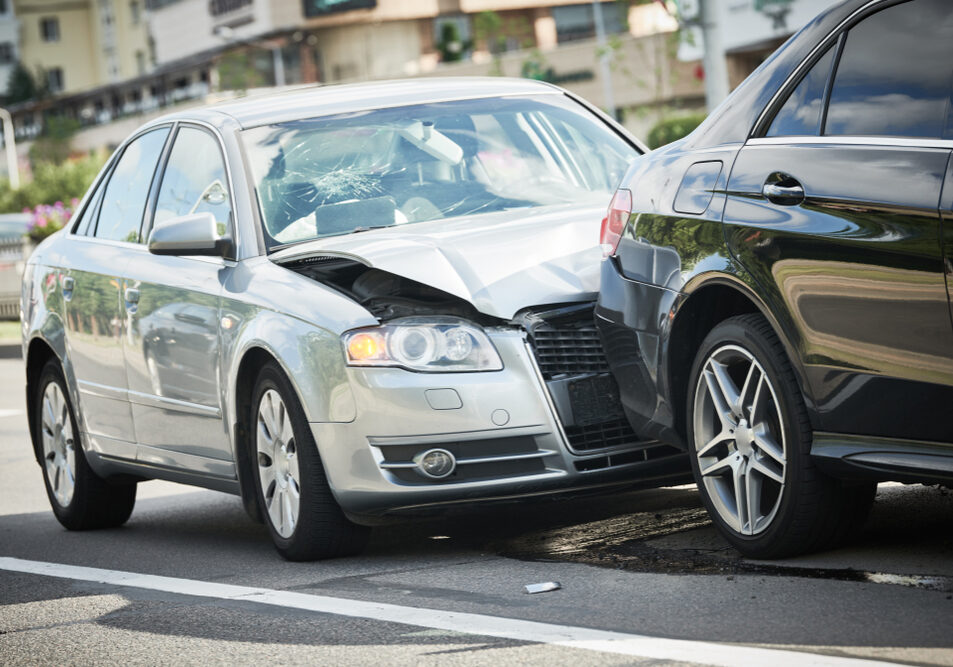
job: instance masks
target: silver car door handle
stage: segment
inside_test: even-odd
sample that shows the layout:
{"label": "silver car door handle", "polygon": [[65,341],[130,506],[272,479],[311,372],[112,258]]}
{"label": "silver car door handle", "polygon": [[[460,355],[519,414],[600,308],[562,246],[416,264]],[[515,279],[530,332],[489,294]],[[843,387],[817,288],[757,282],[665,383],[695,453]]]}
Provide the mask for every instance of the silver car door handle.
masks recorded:
{"label": "silver car door handle", "polygon": [[125,300],[127,304],[137,304],[139,301],[139,290],[134,288],[126,288],[124,292]]}
{"label": "silver car door handle", "polygon": [[66,301],[68,301],[71,299],[73,291],[75,284],[74,278],[70,276],[64,276],[61,284],[63,296]]}

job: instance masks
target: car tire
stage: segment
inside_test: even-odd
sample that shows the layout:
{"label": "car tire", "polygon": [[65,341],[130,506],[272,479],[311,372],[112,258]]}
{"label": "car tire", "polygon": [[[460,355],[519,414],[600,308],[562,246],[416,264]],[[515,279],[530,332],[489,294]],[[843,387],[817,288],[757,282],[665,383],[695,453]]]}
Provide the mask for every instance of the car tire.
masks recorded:
{"label": "car tire", "polygon": [[290,561],[309,561],[356,554],[363,550],[369,535],[369,528],[355,524],[346,517],[334,497],[306,418],[291,383],[276,364],[268,363],[260,370],[255,386],[251,408],[249,433],[256,492],[266,526],[279,553]]}
{"label": "car tire", "polygon": [[802,393],[782,344],[765,318],[756,313],[729,318],[712,329],[699,348],[690,376],[686,420],[691,466],[701,497],[716,527],[737,550],[747,557],[766,559],[779,558],[832,547],[859,531],[869,511],[876,491],[876,483],[849,484],[820,472],[809,454],[813,435]]}
{"label": "car tire", "polygon": [[42,370],[34,399],[35,430],[42,452],[41,464],[47,494],[56,517],[63,526],[70,530],[84,530],[116,527],[126,523],[135,505],[137,483],[114,484],[98,476],[89,466],[81,442],[74,411],[60,366],[57,362],[50,360]]}

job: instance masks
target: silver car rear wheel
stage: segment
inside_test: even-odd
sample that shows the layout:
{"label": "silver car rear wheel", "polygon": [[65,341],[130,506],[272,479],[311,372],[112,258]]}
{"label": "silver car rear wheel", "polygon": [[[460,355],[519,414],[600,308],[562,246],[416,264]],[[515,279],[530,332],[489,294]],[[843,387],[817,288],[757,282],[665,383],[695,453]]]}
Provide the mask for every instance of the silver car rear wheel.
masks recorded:
{"label": "silver car rear wheel", "polygon": [[69,507],[73,497],[76,481],[76,462],[74,434],[68,405],[58,383],[51,381],[44,388],[41,406],[41,433],[43,449],[43,458],[52,499],[63,508]]}
{"label": "silver car rear wheel", "polygon": [[294,533],[300,511],[301,479],[298,462],[296,441],[287,409],[278,392],[273,389],[269,389],[262,394],[257,411],[256,445],[257,453],[258,477],[265,505],[264,509],[273,528],[281,537],[288,538]]}
{"label": "silver car rear wheel", "polygon": [[777,514],[785,484],[786,454],[784,424],[775,389],[763,368],[750,352],[737,345],[724,345],[711,352],[705,361],[695,391],[693,418],[697,462],[703,483],[715,509],[725,523],[742,535],[756,535],[767,528]]}
{"label": "silver car rear wheel", "polygon": [[42,468],[45,486],[54,514],[63,526],[71,530],[80,530],[115,527],[125,523],[134,508],[137,484],[129,480],[118,480],[114,483],[98,476],[90,466],[82,446],[73,405],[67,392],[65,379],[57,360],[50,360],[44,365],[30,398],[30,405],[37,458]]}

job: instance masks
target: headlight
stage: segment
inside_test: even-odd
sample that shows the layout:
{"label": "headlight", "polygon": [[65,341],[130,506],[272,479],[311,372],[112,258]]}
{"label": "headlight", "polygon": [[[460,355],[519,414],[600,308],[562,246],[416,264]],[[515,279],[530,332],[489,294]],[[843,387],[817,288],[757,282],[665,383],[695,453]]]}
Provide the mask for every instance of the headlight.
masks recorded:
{"label": "headlight", "polygon": [[466,321],[448,317],[402,318],[378,327],[349,331],[342,336],[349,365],[362,366],[394,366],[416,371],[436,372],[485,371],[502,371],[503,363],[493,345],[481,328]]}

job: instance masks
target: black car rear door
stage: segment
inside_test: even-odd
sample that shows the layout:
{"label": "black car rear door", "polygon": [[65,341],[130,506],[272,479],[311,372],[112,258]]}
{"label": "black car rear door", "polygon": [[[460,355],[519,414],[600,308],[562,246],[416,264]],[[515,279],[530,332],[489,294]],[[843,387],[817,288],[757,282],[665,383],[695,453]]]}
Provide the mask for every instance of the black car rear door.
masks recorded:
{"label": "black car rear door", "polygon": [[813,64],[775,116],[741,150],[730,175],[724,218],[729,249],[758,283],[804,362],[806,388],[816,402],[821,430],[921,440],[953,441],[953,424],[943,417],[953,399],[953,339],[940,238],[940,196],[953,142],[950,101],[953,76],[953,14],[946,0],[916,0],[889,4],[850,27]]}

